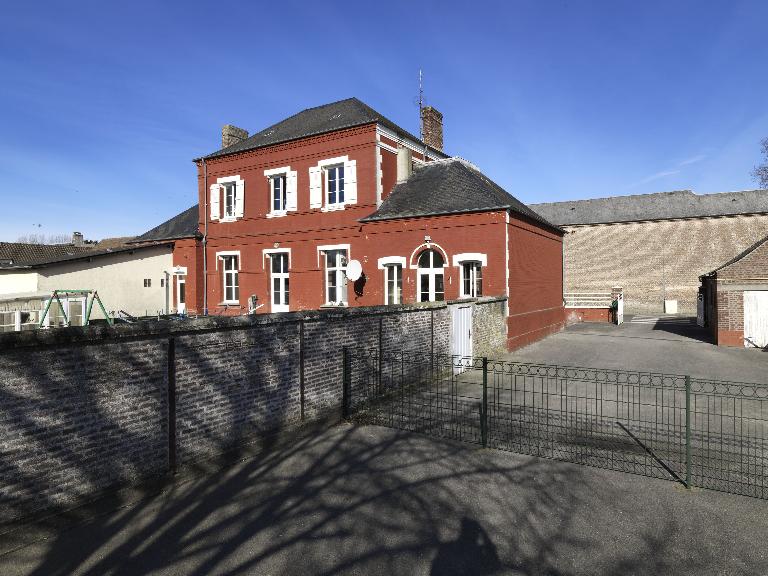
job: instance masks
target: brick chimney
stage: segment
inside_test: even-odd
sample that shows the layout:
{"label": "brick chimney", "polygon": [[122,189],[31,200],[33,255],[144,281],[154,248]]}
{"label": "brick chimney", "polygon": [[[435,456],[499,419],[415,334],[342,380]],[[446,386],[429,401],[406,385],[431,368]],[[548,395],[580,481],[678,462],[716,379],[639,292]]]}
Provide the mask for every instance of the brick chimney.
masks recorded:
{"label": "brick chimney", "polygon": [[73,232],[72,239],[72,244],[77,247],[80,247],[84,245],[84,237],[82,233],[80,232]]}
{"label": "brick chimney", "polygon": [[438,150],[443,151],[443,115],[436,109],[430,106],[426,106],[421,110],[422,135],[424,143]]}
{"label": "brick chimney", "polygon": [[248,131],[230,124],[228,124],[223,126],[222,131],[222,148],[226,148],[232,145],[247,139],[249,135]]}

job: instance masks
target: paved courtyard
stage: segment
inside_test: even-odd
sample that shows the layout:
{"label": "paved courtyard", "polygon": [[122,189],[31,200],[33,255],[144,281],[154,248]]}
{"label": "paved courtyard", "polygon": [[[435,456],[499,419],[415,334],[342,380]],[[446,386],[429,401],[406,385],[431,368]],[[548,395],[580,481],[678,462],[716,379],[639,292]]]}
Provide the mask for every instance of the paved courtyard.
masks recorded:
{"label": "paved courtyard", "polygon": [[248,458],[220,472],[187,476],[163,491],[131,502],[112,497],[99,513],[75,513],[4,534],[0,540],[0,572],[4,575],[158,575],[249,574],[480,575],[484,574],[549,575],[767,574],[768,501],[701,490],[687,491],[675,483],[468,446],[378,427],[342,425],[262,456]]}
{"label": "paved courtyard", "polygon": [[527,362],[605,368],[688,375],[705,378],[746,382],[768,383],[768,351],[753,349],[719,347],[712,344],[706,331],[695,324],[694,319],[682,317],[630,317],[620,326],[604,323],[584,323],[571,325],[565,330],[510,354],[505,359]]}

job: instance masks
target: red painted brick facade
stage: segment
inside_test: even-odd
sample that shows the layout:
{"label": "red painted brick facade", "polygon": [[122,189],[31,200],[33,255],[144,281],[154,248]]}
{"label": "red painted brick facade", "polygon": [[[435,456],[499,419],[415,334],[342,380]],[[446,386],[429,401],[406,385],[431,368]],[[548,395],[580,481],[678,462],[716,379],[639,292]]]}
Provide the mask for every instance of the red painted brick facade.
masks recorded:
{"label": "red painted brick facade", "polygon": [[[209,314],[241,314],[247,311],[247,297],[257,294],[261,313],[271,313],[270,261],[264,250],[290,249],[290,311],[316,309],[325,306],[325,262],[317,247],[329,245],[349,245],[349,259],[360,260],[366,280],[348,286],[348,306],[384,305],[384,272],[378,266],[380,257],[405,257],[402,286],[402,303],[412,303],[418,300],[416,258],[428,245],[444,254],[446,262],[444,270],[445,299],[459,299],[460,271],[453,258],[460,253],[482,253],[488,260],[482,271],[483,296],[509,296],[508,343],[512,348],[527,344],[563,327],[565,319],[562,298],[562,235],[551,229],[503,210],[398,219],[363,223],[359,221],[377,209],[377,195],[385,199],[396,183],[396,143],[377,133],[376,123],[212,159],[197,164],[201,233],[205,230],[207,188],[221,177],[239,176],[244,182],[243,217],[233,222],[208,222],[207,264],[208,310]],[[320,161],[343,156],[357,162],[357,202],[341,210],[325,212],[309,206],[309,170]],[[187,311],[203,314],[202,245],[190,240],[177,243],[173,264],[187,267]],[[269,217],[270,189],[264,170],[287,167],[297,173],[297,210],[280,217]],[[223,306],[223,280],[216,253],[236,250],[240,253],[239,306]],[[417,162],[424,157],[414,151],[412,156]]]}

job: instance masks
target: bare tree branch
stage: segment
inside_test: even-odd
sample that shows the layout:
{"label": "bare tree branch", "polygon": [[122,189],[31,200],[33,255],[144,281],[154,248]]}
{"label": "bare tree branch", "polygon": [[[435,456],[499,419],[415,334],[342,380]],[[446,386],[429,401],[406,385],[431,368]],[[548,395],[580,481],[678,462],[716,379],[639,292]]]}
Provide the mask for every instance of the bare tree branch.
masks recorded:
{"label": "bare tree branch", "polygon": [[766,162],[755,167],[752,173],[753,177],[757,180],[762,188],[768,188],[768,138],[764,138],[761,143],[761,150]]}

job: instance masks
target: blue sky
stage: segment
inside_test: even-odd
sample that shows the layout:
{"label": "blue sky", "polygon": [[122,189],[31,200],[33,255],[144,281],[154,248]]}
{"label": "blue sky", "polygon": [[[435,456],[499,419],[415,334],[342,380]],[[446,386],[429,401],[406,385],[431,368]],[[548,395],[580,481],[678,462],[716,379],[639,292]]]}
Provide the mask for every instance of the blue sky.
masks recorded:
{"label": "blue sky", "polygon": [[302,109],[355,95],[406,129],[418,132],[417,83],[419,66],[424,70],[426,100],[444,113],[446,151],[469,159],[518,198],[528,203],[687,189],[702,193],[756,188],[749,171],[760,161],[759,140],[768,135],[768,45],[765,41],[768,1],[632,1],[380,2],[140,2],[13,2],[4,7],[0,62],[0,240],[16,240],[20,234],[84,232],[88,239],[141,233],[196,202],[196,171],[191,159],[219,148],[221,124],[232,123],[254,132]]}

